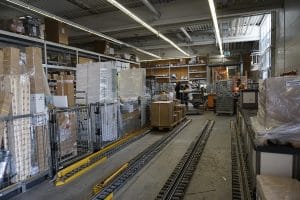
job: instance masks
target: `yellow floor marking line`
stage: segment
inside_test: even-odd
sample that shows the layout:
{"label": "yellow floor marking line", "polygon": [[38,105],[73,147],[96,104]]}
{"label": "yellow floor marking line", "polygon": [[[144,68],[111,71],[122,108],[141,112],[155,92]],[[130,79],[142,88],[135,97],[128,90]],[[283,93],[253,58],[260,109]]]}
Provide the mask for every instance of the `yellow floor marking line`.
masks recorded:
{"label": "yellow floor marking line", "polygon": [[96,195],[97,194],[106,186],[116,177],[126,169],[128,168],[129,164],[130,163],[126,163],[124,164],[117,170],[111,175],[105,179],[99,184],[95,185],[93,188],[93,195]]}

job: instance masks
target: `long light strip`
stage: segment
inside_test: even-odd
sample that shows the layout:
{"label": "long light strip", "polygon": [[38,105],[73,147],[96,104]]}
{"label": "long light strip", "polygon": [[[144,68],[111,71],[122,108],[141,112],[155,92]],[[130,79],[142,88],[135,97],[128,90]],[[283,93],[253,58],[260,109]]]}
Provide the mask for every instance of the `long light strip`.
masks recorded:
{"label": "long light strip", "polygon": [[156,58],[160,59],[161,57],[147,51],[145,51],[139,48],[111,37],[91,29],[71,21],[52,14],[50,13],[30,5],[18,0],[4,0],[6,1],[13,4],[31,11],[37,13],[41,15],[52,19],[66,24],[70,26],[81,30],[92,34],[108,40],[112,42],[116,43],[120,45],[124,45],[128,47],[132,48],[140,52],[151,56]]}
{"label": "long light strip", "polygon": [[208,0],[211,13],[212,17],[215,30],[215,32],[216,36],[220,51],[220,55],[223,56],[223,52],[222,43],[221,39],[220,32],[218,25],[217,19],[215,6],[214,5],[214,1],[212,0]]}
{"label": "long light strip", "polygon": [[116,7],[124,13],[143,26],[156,35],[170,44],[174,47],[179,51],[185,55],[187,56],[191,56],[188,53],[181,49],[181,48],[168,38],[155,29],[151,26],[145,22],[140,18],[134,14],[122,5],[115,0],[108,0],[106,1],[112,4],[112,5]]}

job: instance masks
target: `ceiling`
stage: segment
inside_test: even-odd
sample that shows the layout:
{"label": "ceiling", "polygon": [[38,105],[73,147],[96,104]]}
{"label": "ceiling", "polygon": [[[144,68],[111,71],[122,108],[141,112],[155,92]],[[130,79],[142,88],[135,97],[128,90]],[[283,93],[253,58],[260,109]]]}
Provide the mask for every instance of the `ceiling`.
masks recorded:
{"label": "ceiling", "polygon": [[[209,8],[207,0],[117,0],[123,5],[152,26],[168,37],[185,50],[193,54],[205,51],[202,49],[214,47],[215,51],[208,51],[213,54],[218,54],[215,36]],[[80,24],[151,52],[164,56],[184,56],[172,48],[169,44],[155,36],[149,31],[135,22],[126,15],[118,10],[105,0],[23,0],[24,2],[64,18],[66,18]],[[250,51],[258,47],[256,43],[259,35],[259,27],[266,13],[270,12],[270,10],[282,7],[282,0],[215,0],[219,25],[225,51]],[[72,28],[70,40],[71,45],[78,46],[83,48],[99,38]],[[2,3],[0,10],[0,18],[6,18],[12,15],[12,9],[6,6],[8,3]],[[14,10],[15,16],[24,15],[24,10]],[[130,50],[116,46],[117,51],[126,51]],[[150,59],[146,55],[138,54],[143,59]],[[151,3],[152,9],[145,2]],[[240,44],[245,42],[245,46]]]}

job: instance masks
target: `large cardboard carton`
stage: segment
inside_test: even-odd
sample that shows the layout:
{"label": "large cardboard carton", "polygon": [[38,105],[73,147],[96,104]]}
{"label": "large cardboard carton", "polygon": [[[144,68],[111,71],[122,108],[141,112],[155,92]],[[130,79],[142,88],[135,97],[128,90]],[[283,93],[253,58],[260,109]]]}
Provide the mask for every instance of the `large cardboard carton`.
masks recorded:
{"label": "large cardboard carton", "polygon": [[47,130],[45,126],[39,126],[35,127],[35,132],[36,148],[36,152],[37,164],[39,171],[39,172],[43,172],[47,170],[48,170],[48,151],[49,139],[47,134]]}
{"label": "large cardboard carton", "polygon": [[178,104],[174,106],[174,110],[177,111],[181,111],[182,118],[186,116],[186,110],[187,110],[185,105],[183,104]]}
{"label": "large cardboard carton", "polygon": [[178,116],[178,121],[182,119],[182,110],[178,110],[180,111],[175,111],[175,114],[179,115]]}
{"label": "large cardboard carton", "polygon": [[3,60],[4,58],[3,51],[4,50],[0,49],[0,74],[4,74],[4,67],[3,64],[4,66]]}
{"label": "large cardboard carton", "polygon": [[173,117],[174,113],[174,102],[172,101],[159,101],[151,104],[151,125],[154,126],[168,126],[172,125],[174,121]]}
{"label": "large cardboard carton", "polygon": [[19,63],[20,59],[20,50],[16,48],[10,47],[6,47],[8,48],[3,48],[3,68],[4,74],[13,74],[17,75],[20,74],[21,70]]}
{"label": "large cardboard carton", "polygon": [[61,96],[67,96],[68,104],[70,106],[74,106],[75,104],[75,99],[74,82],[74,76],[72,75],[61,75],[57,81],[56,95]]}
{"label": "large cardboard carton", "polygon": [[27,71],[31,74],[30,79],[30,88],[31,94],[36,94],[45,93],[45,88],[44,84],[45,82],[44,80],[45,78],[42,63],[42,53],[41,48],[33,47],[27,47],[26,49],[25,47],[26,57],[26,67]]}
{"label": "large cardboard carton", "polygon": [[45,18],[45,34],[46,40],[48,40],[54,42],[63,44],[68,45],[69,41],[69,33],[67,25],[63,23],[47,18]]}

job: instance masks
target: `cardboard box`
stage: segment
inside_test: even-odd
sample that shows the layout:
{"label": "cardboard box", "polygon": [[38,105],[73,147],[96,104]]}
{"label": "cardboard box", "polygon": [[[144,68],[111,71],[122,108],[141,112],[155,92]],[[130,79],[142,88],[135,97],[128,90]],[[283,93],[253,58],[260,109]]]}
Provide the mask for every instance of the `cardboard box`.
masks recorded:
{"label": "cardboard box", "polygon": [[4,56],[3,51],[4,50],[0,49],[0,74],[4,74],[4,60],[3,62]]}
{"label": "cardboard box", "polygon": [[5,116],[9,115],[9,114],[11,110],[11,102],[12,98],[11,94],[10,94],[6,92],[0,92],[0,116]]}
{"label": "cardboard box", "polygon": [[47,128],[44,126],[37,126],[36,128],[35,126],[35,131],[36,149],[36,154],[37,164],[39,171],[39,172],[43,172],[47,170],[48,170],[48,151],[49,139],[47,133]]}
{"label": "cardboard box", "polygon": [[92,59],[83,57],[79,57],[78,59],[78,63],[80,64],[91,63],[96,62]]}
{"label": "cardboard box", "polygon": [[67,25],[63,23],[47,18],[45,18],[45,34],[46,40],[67,45],[69,44],[69,33]]}
{"label": "cardboard box", "polygon": [[30,97],[30,107],[31,113],[42,113],[46,112],[45,98],[45,94],[43,93],[41,94],[31,94]]}
{"label": "cardboard box", "polygon": [[182,117],[182,110],[178,110],[180,111],[175,111],[175,114],[179,115],[178,116],[178,121],[182,119],[183,115]]}
{"label": "cardboard box", "polygon": [[110,53],[110,45],[107,41],[101,40],[97,40],[99,41],[95,41],[95,51],[99,53],[109,55]]}
{"label": "cardboard box", "polygon": [[30,79],[30,90],[32,94],[36,94],[45,93],[45,86],[44,84],[46,83],[42,64],[42,53],[41,48],[33,47],[27,47],[26,49],[25,47],[26,57],[26,67],[27,71],[31,74]]}
{"label": "cardboard box", "polygon": [[77,155],[77,140],[76,121],[76,115],[73,113],[64,112],[62,113],[57,113],[58,132],[59,139],[60,143],[59,142],[60,148],[60,156],[63,157],[69,156],[68,157]]}
{"label": "cardboard box", "polygon": [[19,64],[20,58],[20,50],[16,48],[10,47],[6,47],[8,48],[3,48],[3,68],[4,74],[13,74],[17,75],[21,73],[21,69]]}
{"label": "cardboard box", "polygon": [[57,81],[56,95],[63,96],[67,96],[68,105],[71,106],[75,106],[75,99],[74,82],[74,76],[72,75],[62,75],[58,78],[60,79]]}
{"label": "cardboard box", "polygon": [[151,104],[151,125],[154,126],[170,126],[174,121],[173,117],[174,113],[174,102],[172,101],[159,101]]}
{"label": "cardboard box", "polygon": [[175,105],[174,108],[175,111],[181,111],[182,117],[182,118],[186,116],[186,111],[187,109],[185,105],[183,104],[177,104],[179,105]]}

